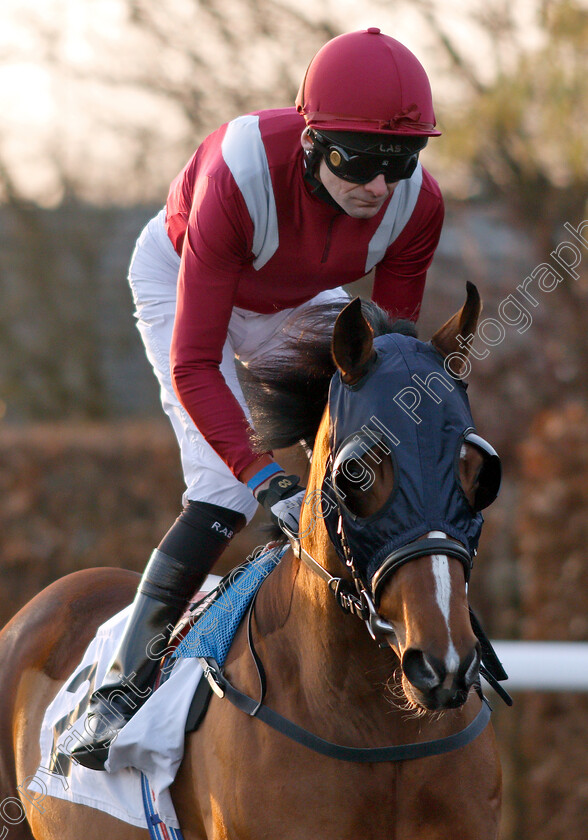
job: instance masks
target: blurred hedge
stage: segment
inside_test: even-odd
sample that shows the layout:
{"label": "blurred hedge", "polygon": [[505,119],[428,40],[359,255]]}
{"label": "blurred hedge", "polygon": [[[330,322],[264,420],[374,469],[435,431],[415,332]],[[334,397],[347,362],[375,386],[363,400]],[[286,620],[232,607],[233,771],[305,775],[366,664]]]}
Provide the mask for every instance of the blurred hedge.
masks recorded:
{"label": "blurred hedge", "polygon": [[[170,428],[163,422],[151,421],[139,423],[32,425],[17,429],[9,426],[0,427],[0,625],[5,623],[23,604],[56,578],[79,569],[97,566],[117,566],[142,571],[152,550],[180,512],[183,487],[177,445]],[[251,527],[234,539],[215,571],[228,570],[264,539],[256,527]]]}

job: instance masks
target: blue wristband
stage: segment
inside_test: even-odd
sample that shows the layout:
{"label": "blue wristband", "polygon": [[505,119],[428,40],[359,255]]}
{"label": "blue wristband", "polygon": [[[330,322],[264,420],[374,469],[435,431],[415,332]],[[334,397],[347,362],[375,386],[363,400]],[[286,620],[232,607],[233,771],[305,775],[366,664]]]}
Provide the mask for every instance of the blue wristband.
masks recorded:
{"label": "blue wristband", "polygon": [[247,483],[247,486],[252,492],[269,477],[284,470],[276,463],[272,463],[263,468],[251,477]]}

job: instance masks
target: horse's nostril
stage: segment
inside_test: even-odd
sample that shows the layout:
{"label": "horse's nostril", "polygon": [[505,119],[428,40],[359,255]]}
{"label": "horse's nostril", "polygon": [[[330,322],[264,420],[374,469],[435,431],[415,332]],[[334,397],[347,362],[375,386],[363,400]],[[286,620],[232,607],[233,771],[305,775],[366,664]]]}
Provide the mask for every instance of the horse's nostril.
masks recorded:
{"label": "horse's nostril", "polygon": [[402,659],[402,669],[405,676],[414,687],[421,690],[431,690],[442,683],[445,677],[445,668],[442,662],[435,657],[430,655],[426,655],[423,651],[413,648],[409,648],[404,653]]}
{"label": "horse's nostril", "polygon": [[446,664],[431,653],[426,653],[416,648],[408,648],[402,658],[402,668],[405,679],[420,694],[419,701],[428,709],[453,708],[461,705],[466,701],[471,687],[477,680],[479,675],[480,655],[479,645],[475,645],[461,661],[457,670],[447,670]]}
{"label": "horse's nostril", "polygon": [[458,679],[467,690],[477,681],[479,674],[479,670],[481,658],[481,650],[478,642],[472,649],[469,655],[461,663],[458,675]]}

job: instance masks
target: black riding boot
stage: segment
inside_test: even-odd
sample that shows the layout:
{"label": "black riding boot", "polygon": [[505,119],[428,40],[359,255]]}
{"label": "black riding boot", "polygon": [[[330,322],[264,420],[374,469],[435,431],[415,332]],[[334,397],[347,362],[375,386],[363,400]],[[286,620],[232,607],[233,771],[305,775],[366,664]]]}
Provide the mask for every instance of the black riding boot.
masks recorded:
{"label": "black riding boot", "polygon": [[245,525],[245,517],[233,511],[203,502],[190,502],[151,557],[140,584],[119,646],[102,685],[91,697],[84,733],[71,753],[72,757],[85,767],[103,771],[110,745],[122,728],[150,695],[161,654],[178,619],[233,535]]}

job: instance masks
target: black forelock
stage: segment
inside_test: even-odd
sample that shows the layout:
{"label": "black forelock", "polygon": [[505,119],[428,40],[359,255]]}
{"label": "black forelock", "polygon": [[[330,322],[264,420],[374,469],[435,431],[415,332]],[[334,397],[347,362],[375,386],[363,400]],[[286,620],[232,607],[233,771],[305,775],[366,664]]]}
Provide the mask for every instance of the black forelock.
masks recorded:
{"label": "black forelock", "polygon": [[[330,381],[336,369],[331,354],[331,338],[336,317],[347,302],[342,301],[311,306],[287,321],[282,331],[283,340],[280,355],[264,359],[239,368],[241,384],[250,410],[255,431],[254,446],[261,451],[289,447],[302,440],[312,447],[326,405]],[[416,337],[415,325],[409,320],[393,320],[386,311],[370,301],[362,300],[362,313],[374,331],[374,337],[391,333],[398,333]]]}

